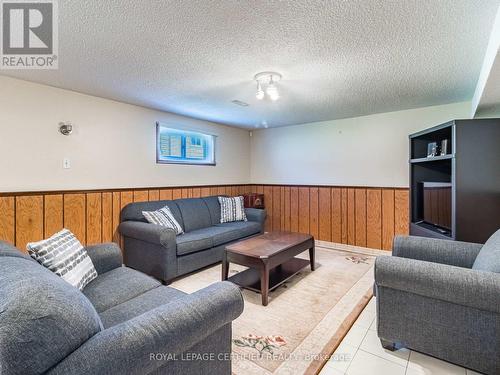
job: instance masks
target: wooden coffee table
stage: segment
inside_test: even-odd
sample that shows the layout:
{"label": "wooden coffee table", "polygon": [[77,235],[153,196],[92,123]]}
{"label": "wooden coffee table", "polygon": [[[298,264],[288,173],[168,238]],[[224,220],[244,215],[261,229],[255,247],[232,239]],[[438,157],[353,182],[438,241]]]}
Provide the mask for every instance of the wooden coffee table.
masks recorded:
{"label": "wooden coffee table", "polygon": [[[222,280],[228,280],[244,288],[261,293],[263,306],[267,306],[269,291],[273,290],[292,277],[305,267],[310,264],[312,272],[315,268],[315,250],[314,239],[311,235],[291,232],[270,232],[226,246],[222,266]],[[228,279],[229,263],[234,263],[249,267],[247,270],[237,273]],[[294,257],[309,249],[309,261]]]}

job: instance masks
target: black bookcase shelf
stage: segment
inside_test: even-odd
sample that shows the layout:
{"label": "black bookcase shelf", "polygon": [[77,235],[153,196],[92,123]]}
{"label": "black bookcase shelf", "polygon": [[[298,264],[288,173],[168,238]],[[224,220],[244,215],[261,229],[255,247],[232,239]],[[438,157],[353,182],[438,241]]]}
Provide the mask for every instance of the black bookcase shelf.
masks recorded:
{"label": "black bookcase shelf", "polygon": [[442,160],[452,159],[454,156],[450,154],[448,155],[444,155],[432,157],[418,158],[414,159],[410,159],[410,163],[417,163],[432,162]]}
{"label": "black bookcase shelf", "polygon": [[[493,232],[500,228],[500,119],[478,119],[476,120],[456,120],[410,135],[409,139],[410,145],[409,165],[410,169],[410,234],[422,236],[483,243]],[[444,139],[448,140],[446,154],[427,158],[428,144],[435,141],[439,146]]]}

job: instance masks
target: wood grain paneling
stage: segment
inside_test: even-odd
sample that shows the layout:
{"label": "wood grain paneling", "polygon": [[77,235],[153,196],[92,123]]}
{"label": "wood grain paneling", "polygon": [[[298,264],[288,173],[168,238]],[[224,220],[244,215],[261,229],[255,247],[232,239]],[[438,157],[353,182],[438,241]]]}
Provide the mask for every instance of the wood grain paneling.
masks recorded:
{"label": "wood grain paneling", "polygon": [[366,238],[367,242],[366,246],[372,248],[381,249],[382,245],[382,204],[381,189],[368,189],[366,196],[367,203],[366,210]]}
{"label": "wood grain paneling", "polygon": [[394,235],[394,190],[390,189],[384,190],[382,192],[382,248],[387,250],[391,249]]}
{"label": "wood grain paneling", "polygon": [[367,218],[366,213],[366,189],[361,189],[357,188],[355,191],[355,245],[359,246],[366,247],[366,222]]}
{"label": "wood grain paneling", "polygon": [[394,193],[394,204],[395,214],[394,218],[395,224],[395,235],[407,234],[409,230],[409,192],[402,190],[396,190]]}
{"label": "wood grain paneling", "polygon": [[120,224],[121,201],[121,193],[119,192],[112,192],[112,218],[113,238],[113,242],[120,244],[120,234],[118,230],[119,222]]}
{"label": "wood grain paneling", "polygon": [[55,194],[53,195],[46,195],[44,198],[44,238],[48,238],[64,228],[63,220],[63,194]]}
{"label": "wood grain paneling", "polygon": [[332,228],[331,221],[331,188],[320,187],[318,193],[318,203],[319,207],[318,218],[318,222],[319,226],[318,231],[318,239],[321,240],[331,242],[331,232]]}
{"label": "wood grain paneling", "polygon": [[79,239],[82,244],[86,245],[86,239],[87,235],[86,230],[86,193],[76,193],[74,194],[64,194],[64,227],[70,230]]}
{"label": "wood grain paneling", "polygon": [[0,197],[0,239],[11,243],[15,243],[15,197]]}
{"label": "wood grain paneling", "polygon": [[311,187],[309,192],[310,196],[309,201],[309,228],[310,234],[314,236],[315,238],[319,239],[319,189],[316,187]]}
{"label": "wood grain paneling", "polygon": [[149,200],[149,194],[147,190],[137,190],[133,192],[133,201],[136,202],[144,202]]}
{"label": "wood grain paneling", "polygon": [[310,220],[309,216],[310,210],[310,189],[307,187],[301,187],[297,190],[299,190],[299,205],[298,209],[299,221],[299,226],[298,230],[302,233],[309,233],[310,229]]}
{"label": "wood grain paneling", "polygon": [[290,187],[290,230],[293,232],[298,232],[299,230],[299,199],[298,188],[296,187]]}
{"label": "wood grain paneling", "polygon": [[283,194],[284,218],[284,225],[283,229],[286,231],[290,231],[291,223],[291,215],[290,188],[291,187],[287,186],[283,188]]}
{"label": "wood grain paneling", "polygon": [[281,230],[281,189],[279,186],[275,186],[272,188],[272,192],[273,198],[272,197],[273,206],[273,210],[272,219],[273,217],[272,229],[273,231],[277,231]]}
{"label": "wood grain paneling", "polygon": [[332,188],[331,191],[331,242],[342,243],[342,189],[338,188]]}
{"label": "wood grain paneling", "polygon": [[210,196],[211,189],[207,187],[203,187],[202,189],[201,187],[201,197],[205,197]]}
{"label": "wood grain paneling", "polygon": [[171,200],[172,198],[172,190],[170,189],[161,189],[160,192],[160,200]]}
{"label": "wood grain paneling", "polygon": [[46,238],[64,227],[69,229],[85,244],[113,241],[120,244],[121,240],[118,230],[121,209],[129,203],[136,201],[148,201],[177,199],[183,197],[196,197],[223,194],[232,196],[252,192],[264,194],[268,217],[265,227],[266,231],[277,230],[287,230],[310,233],[320,240],[391,250],[394,234],[408,234],[408,189],[313,186],[243,185],[222,185],[218,186],[130,189],[72,192],[2,193],[0,197],[0,239],[15,243],[19,247],[24,250],[26,243]]}
{"label": "wood grain paneling", "polygon": [[182,189],[172,189],[172,199],[181,199],[182,197]]}
{"label": "wood grain paneling", "polygon": [[102,222],[101,224],[102,228],[101,241],[105,243],[113,241],[113,201],[112,203],[113,198],[111,192],[102,192]]}
{"label": "wood grain paneling", "polygon": [[346,217],[347,224],[347,244],[356,244],[356,230],[355,223],[356,225],[355,206],[355,188],[347,188],[347,219]]}
{"label": "wood grain paneling", "polygon": [[[201,188],[193,188],[192,191],[192,196],[193,198],[197,198],[201,197]],[[150,200],[152,200],[151,198],[150,196]]]}
{"label": "wood grain paneling", "polygon": [[264,189],[264,193],[265,205],[267,213],[267,218],[265,224],[265,230],[268,231],[272,231],[273,229],[273,219],[274,215],[273,208],[273,193],[272,186],[266,186]]}
{"label": "wood grain paneling", "polygon": [[160,200],[159,194],[159,190],[149,190],[148,195],[149,196],[148,200],[151,201],[156,201]]}
{"label": "wood grain paneling", "polygon": [[86,214],[86,219],[87,235],[86,244],[91,245],[101,243],[102,233],[102,212],[101,197],[101,193],[88,193],[86,200],[87,205]]}
{"label": "wood grain paneling", "polygon": [[348,243],[348,189],[346,188],[342,188],[341,191],[341,226],[342,224],[341,231],[341,243],[346,244]]}
{"label": "wood grain paneling", "polygon": [[41,194],[36,196],[25,196],[16,198],[16,203],[15,207],[16,211],[16,243],[20,250],[26,252],[26,244],[29,242],[42,240],[44,236],[44,198]]}

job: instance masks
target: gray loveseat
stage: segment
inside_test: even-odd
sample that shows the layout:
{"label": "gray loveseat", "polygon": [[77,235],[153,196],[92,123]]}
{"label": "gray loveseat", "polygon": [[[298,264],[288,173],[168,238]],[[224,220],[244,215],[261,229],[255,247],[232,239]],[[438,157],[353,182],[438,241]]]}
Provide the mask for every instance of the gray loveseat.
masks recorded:
{"label": "gray loveseat", "polygon": [[231,322],[240,315],[243,309],[243,301],[239,288],[228,282],[219,282],[190,295],[163,285],[151,277],[122,265],[121,251],[115,244],[86,247],[99,276],[86,286],[82,292],[7,243],[0,241],[0,373],[12,375],[49,374],[202,374],[231,374]]}
{"label": "gray loveseat", "polygon": [[[124,238],[124,255],[125,265],[148,274],[166,283],[177,277],[221,261],[224,249],[227,244],[262,233],[266,214],[265,210],[255,209],[244,209],[248,220],[220,224],[221,213],[219,201],[217,196],[201,198],[193,198],[164,201],[136,202],[128,205],[121,211],[121,221],[119,229]],[[142,214],[142,211],[152,211],[160,209],[167,205],[186,233],[176,236],[174,230],[148,223]]]}
{"label": "gray loveseat", "polygon": [[418,237],[395,237],[392,257],[385,256],[376,258],[375,269],[375,276],[378,334],[384,347],[393,350],[397,344],[421,352],[488,374],[500,374],[500,231],[497,231],[484,245],[471,243],[440,240]]}

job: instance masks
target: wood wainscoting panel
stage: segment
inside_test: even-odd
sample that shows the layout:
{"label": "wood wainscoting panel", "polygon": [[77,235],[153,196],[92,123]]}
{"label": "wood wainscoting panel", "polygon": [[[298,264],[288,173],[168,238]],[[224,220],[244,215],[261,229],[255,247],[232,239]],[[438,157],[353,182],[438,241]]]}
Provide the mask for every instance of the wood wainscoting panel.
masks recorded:
{"label": "wood wainscoting panel", "polygon": [[366,246],[370,248],[381,249],[382,247],[382,189],[367,189],[366,200],[367,201],[366,208],[366,238],[367,242]]}
{"label": "wood wainscoting panel", "polygon": [[382,192],[382,249],[392,249],[392,243],[395,231],[394,210],[394,189],[384,189]]}
{"label": "wood wainscoting panel", "polygon": [[120,214],[122,206],[121,205],[121,193],[117,191],[113,192],[112,193],[112,219],[113,237],[112,241],[116,243],[116,244],[120,244],[120,233],[118,232],[118,228],[120,221]]}
{"label": "wood wainscoting panel", "polygon": [[0,239],[11,243],[15,243],[15,198],[7,196],[5,197],[0,197]]}
{"label": "wood wainscoting panel", "polygon": [[86,220],[87,236],[86,243],[89,245],[97,244],[102,242],[102,208],[101,193],[88,193],[86,200],[87,205],[86,214]]}
{"label": "wood wainscoting panel", "polygon": [[357,188],[355,191],[355,245],[357,246],[366,247],[366,236],[367,228],[366,223],[367,219],[366,204],[366,189],[361,188]]}
{"label": "wood wainscoting panel", "polygon": [[319,240],[372,248],[391,250],[394,234],[409,234],[408,195],[408,188],[353,187],[319,186],[285,185],[254,185],[249,187],[249,191],[256,193],[263,193],[268,216],[265,227],[265,231],[278,231],[282,230],[309,233]]}
{"label": "wood wainscoting panel", "polygon": [[395,235],[406,235],[409,231],[409,191],[399,190],[395,190],[394,195],[394,207],[395,213],[394,217],[395,225]]}
{"label": "wood wainscoting panel", "polygon": [[16,243],[21,251],[27,252],[26,247],[27,243],[42,240],[44,236],[44,199],[43,195],[38,195],[34,196],[25,196],[17,198],[15,208],[16,212],[15,217],[16,215]]}
{"label": "wood wainscoting panel", "polygon": [[298,219],[299,225],[298,231],[302,233],[310,233],[310,222],[309,218],[310,210],[310,191],[309,187],[299,187],[298,191],[299,191]]}
{"label": "wood wainscoting panel", "polygon": [[224,195],[235,196],[250,192],[263,194],[268,217],[265,226],[266,231],[290,231],[310,233],[320,240],[390,250],[392,246],[392,241],[395,234],[408,234],[408,189],[390,188],[316,186],[280,185],[219,185],[215,186],[157,187],[134,189],[118,189],[86,191],[18,193],[0,193],[0,239],[13,243],[24,252],[26,243],[49,237],[64,227],[72,231],[84,245],[112,241],[122,244],[118,229],[121,211],[127,204],[135,202],[177,199],[183,197],[201,197],[215,195]]}
{"label": "wood wainscoting panel", "polygon": [[298,187],[290,187],[290,230],[293,232],[298,232],[299,230],[299,202]]}
{"label": "wood wainscoting panel", "polygon": [[314,238],[319,239],[319,187],[311,187],[309,195],[310,195],[309,202],[310,209],[309,210],[309,228],[310,226],[309,232]]}
{"label": "wood wainscoting panel", "polygon": [[109,242],[113,241],[113,196],[111,192],[102,192],[102,219],[101,226],[102,230],[101,235],[101,239],[103,243]]}
{"label": "wood wainscoting panel", "polygon": [[86,193],[72,193],[70,194],[64,194],[64,227],[70,230],[79,240],[84,245],[86,245],[87,231],[86,223],[87,219],[86,214]]}
{"label": "wood wainscoting panel", "polygon": [[282,216],[281,209],[281,188],[278,186],[274,186],[272,189],[272,193],[273,211],[272,216],[273,220],[272,225],[273,230],[281,230],[281,214]]}
{"label": "wood wainscoting panel", "polygon": [[332,215],[332,204],[331,200],[332,196],[332,189],[328,187],[320,187],[318,193],[318,206],[319,211],[318,216],[319,232],[318,239],[323,241],[332,242],[332,221],[331,223]]}
{"label": "wood wainscoting panel", "polygon": [[43,198],[45,199],[44,206],[44,238],[48,238],[64,228],[64,223],[63,194],[55,194],[53,195],[47,195]]}
{"label": "wood wainscoting panel", "polygon": [[342,209],[342,188],[332,188],[331,191],[331,241],[337,243],[343,243],[342,238]]}

